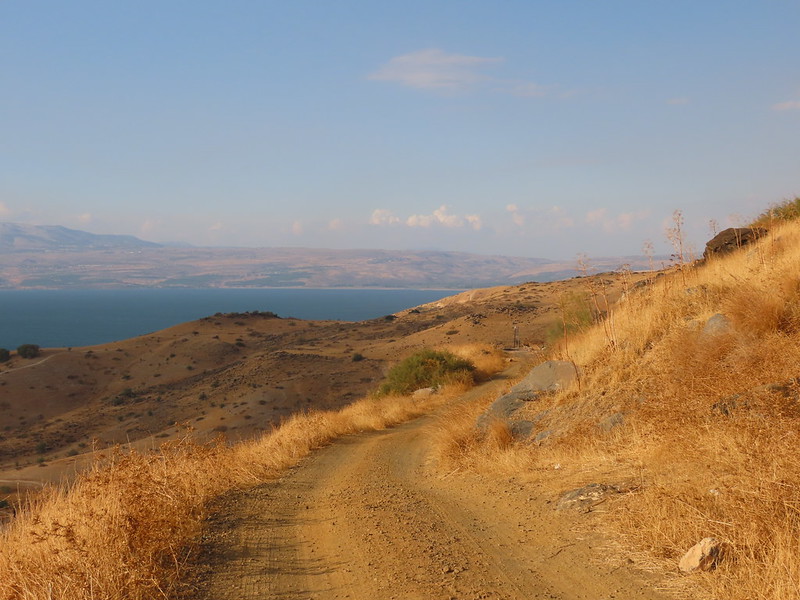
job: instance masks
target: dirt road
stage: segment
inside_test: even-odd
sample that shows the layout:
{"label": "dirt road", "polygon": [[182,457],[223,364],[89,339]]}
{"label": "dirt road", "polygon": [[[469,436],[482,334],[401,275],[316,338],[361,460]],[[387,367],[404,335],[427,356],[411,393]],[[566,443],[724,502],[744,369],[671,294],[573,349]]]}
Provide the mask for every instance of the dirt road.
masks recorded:
{"label": "dirt road", "polygon": [[429,464],[430,416],[387,431],[348,437],[318,452],[281,479],[244,492],[237,492],[222,499],[210,524],[204,553],[209,569],[202,597],[215,600],[250,599],[320,600],[341,599],[367,600],[390,599],[657,599],[654,584],[629,566],[624,555],[607,562],[597,547],[603,540],[574,529],[575,519],[593,516],[558,513],[548,499],[537,498],[533,488],[505,481],[502,485],[471,475],[444,476]]}

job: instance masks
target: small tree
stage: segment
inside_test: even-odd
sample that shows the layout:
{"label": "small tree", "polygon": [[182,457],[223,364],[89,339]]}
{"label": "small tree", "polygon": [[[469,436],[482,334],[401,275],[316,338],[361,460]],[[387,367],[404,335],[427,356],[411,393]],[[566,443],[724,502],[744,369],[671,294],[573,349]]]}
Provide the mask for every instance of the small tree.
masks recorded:
{"label": "small tree", "polygon": [[459,382],[472,383],[475,367],[470,361],[458,357],[449,352],[425,349],[417,352],[403,360],[389,371],[386,380],[380,387],[378,393],[382,395],[391,394],[408,394],[417,389],[428,387],[436,387],[447,384]]}
{"label": "small tree", "polygon": [[4,348],[0,348],[0,363],[8,362],[6,361],[10,360],[10,353],[8,349]]}
{"label": "small tree", "polygon": [[34,358],[39,355],[40,346],[35,344],[22,344],[17,349],[17,353],[20,357],[28,359]]}

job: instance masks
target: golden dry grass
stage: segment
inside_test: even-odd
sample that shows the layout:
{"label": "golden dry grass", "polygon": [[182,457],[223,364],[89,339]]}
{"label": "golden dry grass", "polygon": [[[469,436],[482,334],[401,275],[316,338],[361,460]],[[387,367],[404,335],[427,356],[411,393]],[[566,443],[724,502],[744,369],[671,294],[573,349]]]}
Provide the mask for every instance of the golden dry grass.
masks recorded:
{"label": "golden dry grass", "polygon": [[[568,357],[562,347],[553,357],[573,359],[584,373],[579,387],[537,401],[531,411],[551,410],[536,428],[556,432],[541,446],[520,440],[509,446],[497,431],[481,438],[473,431],[474,416],[454,418],[440,428],[440,454],[454,466],[498,471],[548,482],[554,491],[596,481],[610,483],[625,480],[642,484],[638,491],[615,500],[608,520],[618,533],[666,571],[676,572],[679,556],[703,537],[714,536],[730,545],[727,558],[714,573],[687,577],[682,581],[709,598],[790,600],[800,595],[800,381],[800,224],[790,223],[777,228],[757,245],[697,267],[656,277],[649,286],[631,292],[609,312],[614,327],[600,325],[569,339]],[[716,333],[704,330],[707,320],[718,312],[726,315],[732,326]],[[599,426],[609,415],[623,414],[623,424],[607,432]]]}
{"label": "golden dry grass", "polygon": [[305,413],[293,416],[272,432],[257,440],[230,447],[220,444],[201,445],[187,440],[168,444],[149,454],[116,450],[69,486],[49,488],[19,513],[0,535],[0,600],[57,599],[73,600],[171,598],[185,594],[184,581],[187,565],[194,553],[209,500],[227,490],[259,482],[277,475],[317,448],[344,434],[382,429],[417,416],[463,392],[463,388],[451,388],[423,400],[404,397],[365,398],[339,411]]}
{"label": "golden dry grass", "polygon": [[458,357],[471,361],[470,362],[476,367],[475,378],[479,381],[488,379],[495,374],[503,370],[507,366],[505,354],[501,350],[494,346],[483,343],[470,343],[466,344],[452,345],[445,348]]}

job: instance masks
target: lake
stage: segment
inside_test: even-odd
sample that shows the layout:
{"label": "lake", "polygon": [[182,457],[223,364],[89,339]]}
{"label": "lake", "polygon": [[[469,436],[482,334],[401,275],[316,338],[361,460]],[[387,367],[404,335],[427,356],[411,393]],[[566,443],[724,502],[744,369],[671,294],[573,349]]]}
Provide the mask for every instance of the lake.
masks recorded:
{"label": "lake", "polygon": [[459,290],[305,289],[172,289],[65,290],[0,290],[0,347],[14,349],[25,342],[47,347],[87,346],[126,339],[221,312],[271,311],[282,317],[295,317],[300,319],[357,321],[375,318],[455,294]]}

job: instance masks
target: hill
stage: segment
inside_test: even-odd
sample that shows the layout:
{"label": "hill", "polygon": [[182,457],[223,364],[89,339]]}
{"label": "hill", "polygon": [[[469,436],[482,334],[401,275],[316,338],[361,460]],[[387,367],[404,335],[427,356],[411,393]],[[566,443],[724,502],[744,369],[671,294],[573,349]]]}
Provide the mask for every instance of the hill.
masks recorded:
{"label": "hill", "polygon": [[0,253],[37,252],[58,252],[97,250],[126,250],[161,247],[158,244],[141,240],[133,236],[123,235],[99,235],[60,226],[38,226],[10,223],[0,223]]}
{"label": "hill", "polygon": [[[586,279],[578,278],[566,281],[505,286],[469,292],[382,318],[357,323],[274,318],[270,313],[219,314],[126,341],[85,348],[46,349],[33,361],[15,357],[0,366],[0,429],[0,479],[34,480],[56,475],[89,449],[130,442],[146,447],[182,435],[185,424],[190,424],[196,435],[207,439],[221,433],[233,441],[265,432],[290,415],[305,408],[328,409],[340,408],[376,388],[391,362],[419,347],[447,344],[487,344],[504,347],[513,344],[515,325],[522,344],[534,349],[545,345],[562,297],[586,293]],[[621,274],[609,274],[593,278],[607,283],[611,296],[617,297],[630,282]],[[645,275],[634,274],[634,282]]]}
{"label": "hill", "polygon": [[[164,247],[127,236],[100,236],[63,228],[2,224],[0,228],[0,289],[159,287],[254,287],[354,287],[461,289],[515,284],[530,280],[551,281],[579,274],[574,260],[556,261],[550,259],[480,255],[460,252],[426,251],[349,250],[297,248],[236,248]],[[649,260],[643,257],[592,258],[593,265],[600,270],[614,270],[626,264],[633,269],[649,268]]]}

